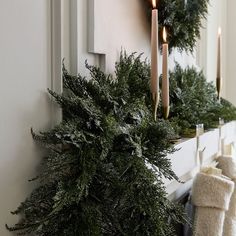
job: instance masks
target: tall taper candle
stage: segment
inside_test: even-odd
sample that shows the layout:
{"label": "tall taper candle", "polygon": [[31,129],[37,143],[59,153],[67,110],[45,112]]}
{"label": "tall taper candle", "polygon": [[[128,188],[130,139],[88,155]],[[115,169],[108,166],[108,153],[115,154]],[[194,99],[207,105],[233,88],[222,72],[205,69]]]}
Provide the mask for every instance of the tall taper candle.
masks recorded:
{"label": "tall taper candle", "polygon": [[158,11],[156,7],[157,7],[156,0],[152,0],[153,7],[152,14],[152,18],[151,37],[151,89],[152,97],[154,105],[154,118],[156,121],[157,115],[157,109],[159,101],[159,88],[158,69]]}
{"label": "tall taper candle", "polygon": [[162,96],[163,114],[165,119],[168,119],[169,113],[169,85],[168,68],[168,50],[167,35],[165,27],[163,29],[163,42],[164,42],[162,46],[163,57],[162,70]]}
{"label": "tall taper candle", "polygon": [[217,69],[216,84],[218,97],[220,100],[220,96],[222,84],[221,65],[221,28],[219,28],[218,31],[217,49]]}

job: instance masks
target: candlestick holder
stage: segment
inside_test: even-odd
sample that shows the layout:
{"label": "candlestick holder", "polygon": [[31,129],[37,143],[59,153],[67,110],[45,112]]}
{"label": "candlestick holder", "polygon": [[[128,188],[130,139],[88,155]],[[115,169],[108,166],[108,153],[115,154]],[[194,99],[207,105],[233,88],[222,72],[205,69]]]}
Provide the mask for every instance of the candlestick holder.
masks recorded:
{"label": "candlestick holder", "polygon": [[222,85],[222,79],[223,78],[220,77],[216,78],[216,82],[217,94],[217,96],[220,101],[220,97]]}
{"label": "candlestick holder", "polygon": [[169,116],[170,109],[169,105],[168,107],[163,107],[163,113],[164,119],[166,119],[167,120]]}

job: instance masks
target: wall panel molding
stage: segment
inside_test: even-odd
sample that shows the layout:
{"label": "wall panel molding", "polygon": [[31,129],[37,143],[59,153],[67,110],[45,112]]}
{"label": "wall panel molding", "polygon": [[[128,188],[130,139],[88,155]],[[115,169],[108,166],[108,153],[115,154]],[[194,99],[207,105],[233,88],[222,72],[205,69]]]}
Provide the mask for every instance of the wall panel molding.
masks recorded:
{"label": "wall panel molding", "polygon": [[[51,89],[56,92],[58,93],[62,93],[62,39],[62,1],[60,0],[51,0]],[[62,118],[62,113],[60,108],[56,105],[54,101],[52,101],[52,106],[51,110],[52,116],[52,124],[54,125],[60,122]]]}

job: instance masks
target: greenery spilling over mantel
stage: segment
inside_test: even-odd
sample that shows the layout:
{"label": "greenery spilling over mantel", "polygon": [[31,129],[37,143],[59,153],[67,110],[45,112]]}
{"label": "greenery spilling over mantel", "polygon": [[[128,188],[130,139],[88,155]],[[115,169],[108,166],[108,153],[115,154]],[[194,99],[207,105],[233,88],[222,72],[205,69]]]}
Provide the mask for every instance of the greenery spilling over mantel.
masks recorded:
{"label": "greenery spilling over mantel", "polygon": [[99,68],[85,64],[90,73],[90,79],[80,76],[72,76],[63,68],[64,93],[61,95],[49,90],[49,92],[61,106],[63,111],[63,121],[53,129],[38,135],[33,133],[33,138],[47,150],[47,154],[43,159],[38,176],[34,179],[38,186],[13,214],[22,215],[21,221],[12,227],[6,227],[11,231],[16,231],[21,235],[33,233],[40,236],[72,236],[129,235],[171,236],[175,235],[174,227],[176,223],[187,223],[182,207],[168,200],[163,181],[163,177],[172,180],[178,178],[171,169],[171,164],[167,156],[175,151],[171,143],[177,137],[176,133],[182,135],[195,134],[195,125],[202,122],[208,128],[217,126],[219,117],[228,121],[236,119],[236,108],[223,98],[220,103],[217,98],[215,87],[212,83],[208,83],[202,73],[193,68],[188,67],[184,70],[177,64],[174,71],[170,72],[170,117],[169,121],[162,119],[161,106],[159,108],[158,121],[154,123],[149,85],[150,77],[150,65],[139,56],[121,53],[120,60],[117,64],[114,76],[104,74]]}
{"label": "greenery spilling over mantel", "polygon": [[182,69],[178,63],[173,71],[170,74],[170,121],[172,125],[180,135],[189,136],[195,135],[195,125],[200,123],[204,124],[206,129],[218,127],[219,123],[219,118],[225,119],[225,122],[236,120],[236,108],[229,102],[223,98],[219,101],[216,93],[216,89],[213,83],[207,81],[202,71],[198,71],[193,67],[187,67],[186,69]]}
{"label": "greenery spilling over mantel", "polygon": [[43,159],[39,174],[36,179],[38,186],[13,214],[21,215],[22,219],[13,227],[6,227],[11,231],[16,231],[21,234],[28,234],[33,233],[42,236],[99,236],[124,235],[175,236],[174,223],[183,223],[187,221],[181,207],[168,200],[163,182],[163,177],[170,179],[178,179],[171,168],[167,155],[175,151],[170,142],[176,136],[170,122],[161,119],[154,123],[149,86],[150,68],[147,62],[142,60],[134,54],[128,56],[123,52],[116,66],[115,76],[106,75],[98,68],[85,64],[90,73],[90,78],[85,78],[80,75],[76,76],[70,76],[64,67],[63,71],[64,93],[61,95],[49,90],[49,92],[61,106],[63,110],[63,121],[52,130],[37,135],[33,133],[34,139],[48,150],[47,154]]}
{"label": "greenery spilling over mantel", "polygon": [[[160,42],[162,39],[162,30],[164,26],[167,28],[168,34],[168,41],[170,49],[177,48],[181,51],[185,50],[191,52],[193,52],[195,46],[197,41],[200,36],[200,32],[202,25],[202,20],[207,16],[209,0],[159,0],[158,3],[159,27],[160,37]],[[151,2],[153,1],[144,0],[147,4],[147,10],[149,19],[151,19]]]}

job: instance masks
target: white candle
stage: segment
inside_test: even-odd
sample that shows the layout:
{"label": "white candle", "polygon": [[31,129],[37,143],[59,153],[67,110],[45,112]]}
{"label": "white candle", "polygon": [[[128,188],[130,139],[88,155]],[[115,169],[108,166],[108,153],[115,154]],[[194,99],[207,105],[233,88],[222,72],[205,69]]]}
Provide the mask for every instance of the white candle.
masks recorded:
{"label": "white candle", "polygon": [[168,68],[168,50],[167,35],[165,27],[164,26],[163,33],[163,40],[164,42],[162,46],[163,56],[162,73],[162,102],[163,106],[164,118],[167,119],[169,115],[169,85]]}
{"label": "white candle", "polygon": [[156,8],[156,0],[152,0],[153,7],[152,14],[152,18],[151,37],[151,89],[152,97],[154,104],[154,118],[156,121],[158,102],[159,104],[159,87],[158,68],[158,11]]}
{"label": "white candle", "polygon": [[219,28],[218,31],[217,49],[217,70],[216,83],[218,98],[220,98],[220,95],[222,84],[221,67],[221,28]]}

